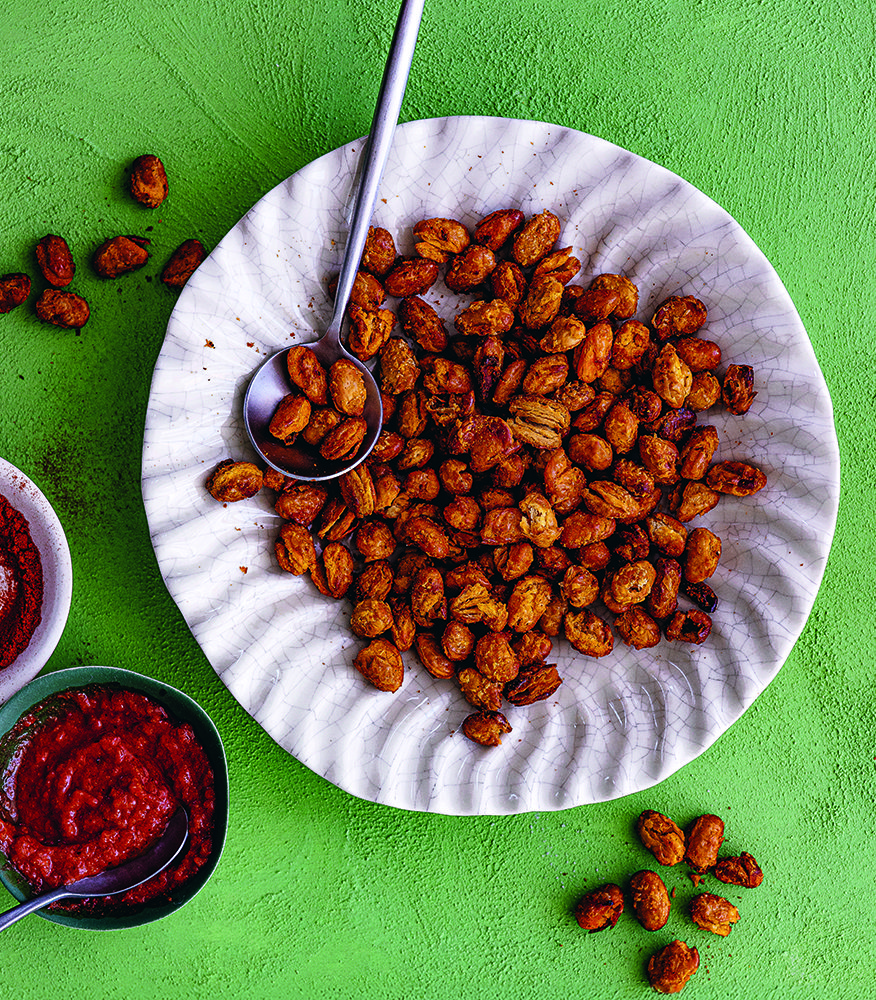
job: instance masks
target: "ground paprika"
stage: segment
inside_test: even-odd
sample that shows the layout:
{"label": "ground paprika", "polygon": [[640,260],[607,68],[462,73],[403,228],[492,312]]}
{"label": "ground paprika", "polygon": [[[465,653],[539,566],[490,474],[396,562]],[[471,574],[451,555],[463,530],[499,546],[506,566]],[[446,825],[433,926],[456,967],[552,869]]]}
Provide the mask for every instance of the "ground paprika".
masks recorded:
{"label": "ground paprika", "polygon": [[43,599],[43,574],[40,554],[31,537],[28,520],[0,493],[0,669],[8,668],[27,647],[41,620]]}

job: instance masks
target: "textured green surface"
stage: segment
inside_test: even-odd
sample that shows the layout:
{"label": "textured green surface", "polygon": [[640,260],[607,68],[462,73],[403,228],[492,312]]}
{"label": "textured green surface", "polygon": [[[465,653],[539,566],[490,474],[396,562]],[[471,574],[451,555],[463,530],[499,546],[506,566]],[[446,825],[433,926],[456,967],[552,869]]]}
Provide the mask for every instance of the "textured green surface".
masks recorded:
{"label": "textured green surface", "polygon": [[[233,814],[225,855],[208,887],[179,914],[143,928],[95,936],[29,918],[2,935],[3,995],[40,998],[189,998],[638,997],[649,995],[642,971],[649,952],[674,934],[700,946],[704,967],[683,995],[702,998],[863,998],[876,988],[873,822],[876,775],[874,660],[874,341],[876,232],[874,15],[869,0],[712,0],[705,2],[519,0],[515,5],[429,0],[402,118],[455,114],[502,115],[551,121],[588,131],[665,165],[702,189],[736,217],[770,258],[802,315],[834,399],[845,477],[836,540],[812,618],[781,673],[748,713],[704,755],[653,790],[615,802],[548,814],[472,819],[402,813],[349,798],[286,755],[236,706],[203,657],[164,588],[152,552],[139,492],[140,451],[150,375],[175,298],[156,279],[171,248],[195,235],[211,248],[261,195],[306,162],[366,132],[397,8],[390,0],[214,0],[208,5],[0,0],[0,272],[34,271],[33,244],[48,231],[66,235],[80,264],[75,287],[90,300],[94,316],[80,336],[39,325],[30,305],[0,318],[0,454],[32,476],[52,500],[68,533],[76,578],[71,616],[50,669],[100,662],[140,670],[187,690],[211,712],[227,745]],[[612,932],[584,936],[568,913],[581,890],[648,864],[631,826],[643,807],[660,808],[682,823],[707,810],[727,820],[729,848],[751,850],[767,872],[762,888],[741,894],[742,921],[726,941],[692,928],[681,911],[693,888],[681,871],[666,878],[679,891],[668,931],[649,935],[627,918]],[[152,237],[154,260],[138,274],[101,285],[86,262],[97,243],[120,231]],[[145,150],[160,154],[171,176],[171,199],[154,214],[131,203],[122,187],[126,165]]]}

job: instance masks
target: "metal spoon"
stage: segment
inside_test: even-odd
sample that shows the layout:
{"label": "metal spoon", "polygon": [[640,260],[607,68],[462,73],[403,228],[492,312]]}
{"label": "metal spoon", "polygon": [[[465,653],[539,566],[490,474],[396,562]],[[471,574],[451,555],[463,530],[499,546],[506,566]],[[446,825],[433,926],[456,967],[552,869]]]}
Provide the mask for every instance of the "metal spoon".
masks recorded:
{"label": "metal spoon", "polygon": [[181,806],[171,818],[162,836],[148,851],[134,859],[97,875],[85,878],[34,897],[0,915],[0,930],[5,929],[25,916],[61,899],[100,897],[122,893],[139,885],[161,872],[179,855],[188,840],[188,814]]}
{"label": "metal spoon", "polygon": [[385,68],[371,130],[363,156],[363,164],[337,287],[332,318],[326,331],[316,343],[308,345],[326,369],[341,357],[351,360],[362,373],[366,388],[365,418],[368,432],[354,459],[329,463],[298,447],[284,445],[269,433],[268,426],[279,401],[291,391],[286,364],[288,348],[270,357],[253,375],[244,398],[243,409],[246,430],[253,445],[274,469],[296,479],[314,481],[335,478],[360,464],[374,446],[382,428],[382,405],[378,387],[369,369],[341,345],[340,332],[372,218],[381,179],[391,146],[414,52],[425,0],[403,0]]}

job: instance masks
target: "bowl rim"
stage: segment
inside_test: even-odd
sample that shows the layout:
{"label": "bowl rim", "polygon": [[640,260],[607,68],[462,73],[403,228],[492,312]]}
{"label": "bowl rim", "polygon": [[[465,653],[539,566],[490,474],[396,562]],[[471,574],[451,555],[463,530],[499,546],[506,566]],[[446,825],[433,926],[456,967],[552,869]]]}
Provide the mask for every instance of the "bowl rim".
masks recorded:
{"label": "bowl rim", "polygon": [[[124,668],[108,666],[81,666],[61,669],[41,675],[23,687],[0,707],[0,736],[4,736],[25,712],[46,698],[63,691],[92,684],[119,684],[127,689],[140,691],[162,704],[175,717],[191,724],[209,760],[214,772],[215,803],[212,852],[209,861],[190,879],[174,891],[169,902],[145,906],[128,914],[85,917],[37,911],[42,918],[66,926],[94,930],[112,930],[132,928],[156,921],[177,911],[197,895],[211,877],[219,862],[226,842],[229,817],[229,784],[226,752],[218,730],[206,710],[188,694],[159,679]],[[19,902],[29,898],[0,866],[0,881]]]}
{"label": "bowl rim", "polygon": [[56,649],[67,622],[72,601],[73,572],[70,550],[62,523],[47,497],[27,475],[5,459],[0,458],[0,493],[27,519],[31,536],[39,552],[43,573],[44,589],[41,621],[34,632],[28,645],[0,674],[0,701],[5,700],[38,675]]}

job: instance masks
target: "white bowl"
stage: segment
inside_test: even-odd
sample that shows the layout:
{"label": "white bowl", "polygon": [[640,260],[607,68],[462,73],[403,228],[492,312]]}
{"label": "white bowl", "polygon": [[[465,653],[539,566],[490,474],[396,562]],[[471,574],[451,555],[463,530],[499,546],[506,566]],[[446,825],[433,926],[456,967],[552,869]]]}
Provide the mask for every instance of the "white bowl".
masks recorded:
{"label": "white bowl", "polygon": [[[282,522],[266,492],[246,503],[218,505],[203,487],[209,471],[225,457],[252,458],[240,406],[250,374],[265,357],[294,342],[306,343],[326,326],[332,306],[323,285],[342,245],[363,143],[357,141],[317,159],[269,192],[224,238],[179,295],[155,369],[145,429],[142,490],[155,552],[168,589],[215,670],[240,703],[279,744],[320,775],[361,798],[404,808],[467,815],[562,809],[650,788],[704,751],[755,701],[783,664],[811,612],[833,537],[839,498],[839,455],[830,396],[806,331],[777,273],[736,220],[676,174],[596,137],[550,123],[463,116],[405,123],[397,130],[374,222],[392,232],[403,255],[413,251],[411,224],[423,218],[452,216],[470,227],[492,210],[514,206],[529,215],[551,208],[563,222],[562,242],[584,263],[576,284],[602,272],[626,274],[640,288],[639,317],[648,321],[664,297],[692,293],[709,307],[707,336],[725,349],[725,360],[754,366],[760,395],[744,419],[716,409],[708,415],[722,437],[720,458],[752,462],[766,473],[769,485],[755,498],[727,498],[707,521],[725,545],[715,587],[722,602],[708,644],[668,643],[641,652],[618,643],[604,666],[579,654],[561,637],[550,653],[565,681],[553,698],[508,716],[515,731],[498,749],[477,748],[456,732],[470,710],[455,685],[433,678],[409,656],[410,671],[395,698],[368,686],[351,665],[359,643],[348,627],[350,606],[324,598],[306,578],[283,573],[273,560],[272,545]],[[424,298],[449,321],[464,303],[437,282]]]}
{"label": "white bowl", "polygon": [[72,591],[72,567],[69,549],[62,525],[48,500],[34,483],[23,473],[8,462],[0,458],[0,493],[27,519],[32,539],[40,554],[44,583],[42,618],[27,647],[11,664],[0,672],[0,702],[4,702],[36,676],[46,663],[58,644],[69,614]]}

